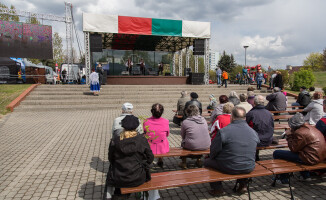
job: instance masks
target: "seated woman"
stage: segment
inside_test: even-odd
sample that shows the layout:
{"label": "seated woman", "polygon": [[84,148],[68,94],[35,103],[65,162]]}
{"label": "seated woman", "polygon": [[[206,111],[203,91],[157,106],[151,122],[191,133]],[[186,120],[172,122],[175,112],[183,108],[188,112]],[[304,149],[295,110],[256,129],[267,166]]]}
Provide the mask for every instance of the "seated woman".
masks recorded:
{"label": "seated woman", "polygon": [[214,95],[212,94],[210,94],[209,97],[210,102],[208,106],[207,107],[208,110],[214,110],[215,109],[217,105],[217,101]]}
{"label": "seated woman", "polygon": [[211,134],[212,140],[214,139],[219,130],[225,127],[229,124],[230,124],[231,120],[231,113],[234,106],[231,102],[229,102],[225,104],[223,108],[223,114],[218,116],[217,117],[213,124],[211,128]]}
{"label": "seated woman", "polygon": [[[183,122],[181,126],[181,135],[182,139],[181,146],[185,149],[196,151],[209,149],[211,143],[209,135],[207,123],[204,117],[203,117],[199,114],[199,110],[197,106],[193,105],[191,105],[186,109],[186,113],[187,117]],[[180,165],[181,168],[187,168],[186,161],[186,157],[180,157],[182,158],[182,162]],[[197,160],[196,164],[198,167],[202,167],[201,154],[200,156],[196,156]]]}
{"label": "seated woman", "polygon": [[[139,126],[139,122],[138,118],[132,115],[128,115],[120,122],[124,130],[120,135],[120,137],[116,137],[115,139],[111,140],[109,148],[109,160],[110,164],[109,171],[107,175],[107,192],[106,194],[108,199],[112,198],[115,189],[117,189],[115,192],[119,194],[119,188],[135,187],[140,185],[151,179],[149,169],[150,164],[154,161],[154,156],[146,139],[143,135],[139,135],[135,129]],[[158,191],[150,191],[149,196],[153,199],[158,199],[159,197]]]}
{"label": "seated woman", "polygon": [[227,96],[225,95],[221,95],[219,98],[219,100],[220,104],[218,104],[212,113],[210,119],[210,123],[213,124],[213,123],[216,119],[217,116],[222,114],[223,112],[223,107],[225,103],[229,102],[229,100]]}
{"label": "seated woman", "polygon": [[232,102],[235,107],[237,105],[240,104],[240,100],[239,97],[235,91],[231,91],[229,95],[229,102]]}
{"label": "seated woman", "polygon": [[[169,135],[170,130],[169,127],[169,120],[166,119],[161,117],[164,111],[164,107],[161,104],[157,103],[152,105],[151,114],[152,112],[152,117],[146,119],[143,124],[144,132],[145,136],[148,140],[151,149],[154,155],[159,154],[163,154],[169,152],[169,142],[167,138]],[[160,157],[157,164],[162,168],[163,168],[163,161]]]}
{"label": "seated woman", "polygon": [[[325,140],[323,134],[319,130],[312,126],[305,124],[303,115],[301,113],[297,113],[291,118],[288,123],[290,127],[290,131],[286,133],[288,144],[290,151],[286,150],[275,150],[273,154],[273,159],[282,159],[303,164],[310,165],[314,165],[319,163],[325,160],[326,156],[326,145]],[[301,172],[301,179],[308,181],[310,178],[309,172]],[[281,182],[284,184],[288,183],[288,179],[286,174],[281,174],[280,177]]]}
{"label": "seated woman", "polygon": [[305,122],[309,123],[311,125],[316,125],[317,122],[324,116],[323,107],[323,94],[320,92],[315,92],[313,96],[313,99],[304,110],[305,111],[302,111],[307,113],[304,118]]}

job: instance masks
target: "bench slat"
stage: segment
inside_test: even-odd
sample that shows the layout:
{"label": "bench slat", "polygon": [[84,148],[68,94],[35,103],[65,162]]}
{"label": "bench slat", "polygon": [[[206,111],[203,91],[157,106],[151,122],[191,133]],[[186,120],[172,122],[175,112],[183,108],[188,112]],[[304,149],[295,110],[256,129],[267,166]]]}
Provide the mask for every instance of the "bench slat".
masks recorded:
{"label": "bench slat", "polygon": [[256,165],[254,171],[248,174],[231,175],[222,173],[213,169],[205,168],[194,169],[182,170],[175,172],[165,172],[154,174],[152,174],[152,179],[140,186],[132,188],[121,188],[121,193],[124,194],[138,192],[175,187],[179,187],[189,185],[213,182],[218,181],[231,180],[243,178],[257,177],[260,176],[272,175],[273,173],[259,165]]}
{"label": "bench slat", "polygon": [[297,163],[287,161],[278,159],[273,159],[275,160],[271,163],[263,163],[259,161],[256,162],[272,172],[274,174],[278,174],[296,172],[302,171],[306,170]]}
{"label": "bench slat", "polygon": [[296,109],[294,110],[277,111],[269,111],[272,113],[290,113],[303,112],[303,109]]}
{"label": "bench slat", "polygon": [[170,151],[168,153],[162,154],[158,154],[154,155],[156,158],[167,157],[185,156],[198,155],[206,155],[210,153],[210,149],[199,151],[194,151],[188,150],[178,147],[170,147]]}

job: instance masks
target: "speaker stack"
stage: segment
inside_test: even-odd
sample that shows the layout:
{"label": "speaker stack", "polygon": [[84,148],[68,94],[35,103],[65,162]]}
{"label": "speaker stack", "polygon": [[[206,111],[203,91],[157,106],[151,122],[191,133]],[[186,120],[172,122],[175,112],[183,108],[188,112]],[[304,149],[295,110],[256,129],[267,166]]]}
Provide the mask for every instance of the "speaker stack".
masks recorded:
{"label": "speaker stack", "polygon": [[191,73],[190,71],[187,81],[188,84],[196,85],[200,85],[204,84],[204,73]]}
{"label": "speaker stack", "polygon": [[189,73],[191,73],[191,68],[184,68],[184,76],[189,76]]}

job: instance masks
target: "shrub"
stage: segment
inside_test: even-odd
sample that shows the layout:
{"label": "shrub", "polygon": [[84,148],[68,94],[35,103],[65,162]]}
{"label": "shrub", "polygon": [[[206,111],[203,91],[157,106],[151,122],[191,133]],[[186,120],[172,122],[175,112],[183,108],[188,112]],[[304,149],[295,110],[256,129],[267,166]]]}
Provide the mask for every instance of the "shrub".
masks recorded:
{"label": "shrub", "polygon": [[323,87],[322,89],[324,93],[325,96],[326,94],[326,87]]}
{"label": "shrub", "polygon": [[291,77],[291,81],[290,86],[291,84],[291,89],[295,91],[299,91],[301,86],[305,86],[307,88],[314,86],[315,78],[315,77],[312,71],[310,70],[304,69],[299,70],[301,71],[295,72],[292,76],[294,77]]}

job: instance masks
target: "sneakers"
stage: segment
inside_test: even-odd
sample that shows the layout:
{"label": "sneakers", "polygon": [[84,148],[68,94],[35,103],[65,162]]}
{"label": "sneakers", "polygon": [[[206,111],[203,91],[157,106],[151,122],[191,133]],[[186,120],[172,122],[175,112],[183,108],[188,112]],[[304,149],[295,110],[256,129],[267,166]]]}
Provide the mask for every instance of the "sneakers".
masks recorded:
{"label": "sneakers", "polygon": [[236,191],[238,194],[243,194],[247,192],[247,184],[245,183],[240,183],[239,186]]}

